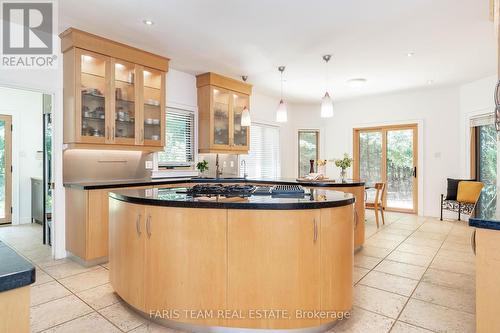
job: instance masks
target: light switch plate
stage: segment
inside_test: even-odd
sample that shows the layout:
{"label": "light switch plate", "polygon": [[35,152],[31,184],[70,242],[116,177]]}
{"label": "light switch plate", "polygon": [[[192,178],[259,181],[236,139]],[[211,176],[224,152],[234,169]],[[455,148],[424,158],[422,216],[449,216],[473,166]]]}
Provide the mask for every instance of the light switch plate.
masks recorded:
{"label": "light switch plate", "polygon": [[145,161],[145,168],[148,169],[153,169],[153,162],[151,161]]}

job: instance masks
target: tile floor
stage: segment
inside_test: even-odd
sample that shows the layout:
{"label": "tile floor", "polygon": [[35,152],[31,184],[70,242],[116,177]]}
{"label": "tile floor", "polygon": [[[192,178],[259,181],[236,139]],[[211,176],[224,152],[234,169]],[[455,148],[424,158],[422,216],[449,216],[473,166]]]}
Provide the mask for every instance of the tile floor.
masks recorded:
{"label": "tile floor", "polygon": [[[375,333],[382,332],[404,333],[419,332],[475,332],[475,275],[474,256],[470,249],[469,241],[472,230],[463,222],[440,221],[436,219],[388,212],[385,226],[376,229],[372,211],[367,211],[366,244],[355,256],[354,279],[354,306],[351,318],[338,323],[330,332],[334,333],[345,332]],[[41,244],[41,228],[37,225],[0,227],[0,239],[12,247],[35,264],[37,269],[37,282],[32,286],[31,321],[32,332],[176,332],[147,321],[130,310],[119,300],[109,283],[107,265],[86,268],[68,259],[53,260],[50,254],[50,248]]]}

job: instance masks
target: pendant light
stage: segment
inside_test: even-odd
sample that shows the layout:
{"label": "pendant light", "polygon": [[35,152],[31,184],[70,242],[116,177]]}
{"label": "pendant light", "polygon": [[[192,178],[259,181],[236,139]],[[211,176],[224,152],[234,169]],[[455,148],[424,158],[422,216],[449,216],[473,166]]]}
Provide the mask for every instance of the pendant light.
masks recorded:
{"label": "pendant light", "polygon": [[[243,127],[247,127],[251,126],[251,118],[249,110],[247,106],[244,106],[241,116],[241,126]],[[242,79],[245,83],[248,77],[248,76],[242,76]]]}
{"label": "pendant light", "polygon": [[285,66],[279,66],[278,69],[280,71],[281,75],[281,97],[276,113],[276,122],[287,122],[287,110],[286,105],[283,99],[283,73],[285,69]]}
{"label": "pendant light", "polygon": [[333,101],[328,92],[328,63],[331,58],[331,55],[324,55],[323,58],[326,64],[326,91],[324,97],[322,98],[321,105],[321,111],[320,116],[323,118],[329,118],[333,117]]}

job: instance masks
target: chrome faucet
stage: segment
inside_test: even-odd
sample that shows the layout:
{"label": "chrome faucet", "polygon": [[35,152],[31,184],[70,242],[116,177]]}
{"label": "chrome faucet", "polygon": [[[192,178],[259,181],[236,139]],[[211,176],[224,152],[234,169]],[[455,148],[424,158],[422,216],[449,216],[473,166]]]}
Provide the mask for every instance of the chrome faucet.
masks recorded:
{"label": "chrome faucet", "polygon": [[215,162],[216,168],[216,179],[219,179],[223,172],[223,168],[220,168],[219,163],[219,156],[220,155],[216,154],[216,164]]}
{"label": "chrome faucet", "polygon": [[246,164],[246,160],[242,159],[240,162],[240,166],[243,166],[244,174],[243,174],[245,179],[247,178],[248,174],[247,175]]}

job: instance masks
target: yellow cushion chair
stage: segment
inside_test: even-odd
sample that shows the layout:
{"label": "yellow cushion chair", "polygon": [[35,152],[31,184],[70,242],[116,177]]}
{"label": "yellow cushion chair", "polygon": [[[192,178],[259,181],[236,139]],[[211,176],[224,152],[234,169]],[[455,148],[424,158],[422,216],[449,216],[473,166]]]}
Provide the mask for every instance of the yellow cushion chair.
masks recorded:
{"label": "yellow cushion chair", "polygon": [[481,191],[484,186],[482,182],[470,181],[460,181],[458,185],[457,197],[457,201],[461,203],[465,203],[474,204],[478,201]]}

